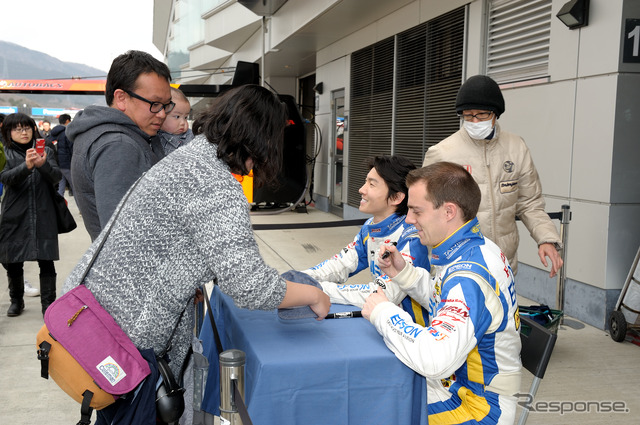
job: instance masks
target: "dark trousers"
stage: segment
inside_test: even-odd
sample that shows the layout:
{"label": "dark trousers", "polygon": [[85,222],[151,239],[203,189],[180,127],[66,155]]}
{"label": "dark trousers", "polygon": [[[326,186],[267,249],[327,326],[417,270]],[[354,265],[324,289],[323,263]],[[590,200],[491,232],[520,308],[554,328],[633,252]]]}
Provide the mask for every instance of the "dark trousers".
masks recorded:
{"label": "dark trousers", "polygon": [[[3,267],[7,270],[7,276],[19,278],[24,275],[23,267],[25,262],[18,262],[16,263],[3,263]],[[56,272],[53,260],[37,260],[40,270],[40,275],[55,275]]]}
{"label": "dark trousers", "polygon": [[[56,272],[53,260],[37,260],[39,265],[40,271],[39,277],[40,283],[40,295],[43,315],[49,305],[55,301],[56,297]],[[24,262],[19,262],[15,263],[2,264],[7,271],[7,276],[9,284],[9,290],[12,301],[17,299],[21,304],[24,294],[24,273],[23,268]]]}
{"label": "dark trousers", "polygon": [[62,178],[59,183],[58,192],[60,195],[64,196],[64,193],[67,185],[68,185],[71,193],[73,193],[73,188],[70,169],[64,169],[60,168],[60,170],[62,174]]}

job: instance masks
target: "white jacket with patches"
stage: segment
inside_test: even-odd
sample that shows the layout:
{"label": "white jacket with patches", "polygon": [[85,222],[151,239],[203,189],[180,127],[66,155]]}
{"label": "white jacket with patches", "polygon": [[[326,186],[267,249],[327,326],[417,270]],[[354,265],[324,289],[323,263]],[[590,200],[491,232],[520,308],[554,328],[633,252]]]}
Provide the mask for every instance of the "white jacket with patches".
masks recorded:
{"label": "white jacket with patches", "polygon": [[560,245],[561,241],[558,231],[546,212],[540,180],[529,150],[522,138],[512,133],[502,131],[496,122],[494,137],[490,140],[473,140],[463,128],[429,149],[425,156],[423,166],[442,161],[457,163],[467,168],[481,189],[482,199],[477,215],[483,234],[497,244],[505,253],[514,272],[517,273],[517,252],[519,241],[519,235],[515,220],[516,215],[520,218],[537,244],[552,243]]}

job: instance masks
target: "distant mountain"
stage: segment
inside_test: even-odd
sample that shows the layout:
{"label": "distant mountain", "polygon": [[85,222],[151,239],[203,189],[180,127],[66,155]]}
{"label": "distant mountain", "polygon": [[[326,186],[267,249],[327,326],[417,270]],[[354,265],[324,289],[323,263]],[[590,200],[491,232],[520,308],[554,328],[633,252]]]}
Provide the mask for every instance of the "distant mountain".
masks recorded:
{"label": "distant mountain", "polygon": [[0,78],[13,79],[38,79],[69,78],[74,76],[106,78],[107,71],[102,70],[81,64],[61,61],[45,53],[29,49],[10,42],[0,41]]}
{"label": "distant mountain", "polygon": [[[107,72],[82,64],[61,61],[45,53],[29,49],[10,42],[0,41],[0,79],[53,79],[77,77],[83,77],[106,78]],[[0,94],[0,106],[20,106],[24,105],[57,108],[81,108],[93,104],[105,104],[104,96],[84,95],[43,95],[21,94]]]}

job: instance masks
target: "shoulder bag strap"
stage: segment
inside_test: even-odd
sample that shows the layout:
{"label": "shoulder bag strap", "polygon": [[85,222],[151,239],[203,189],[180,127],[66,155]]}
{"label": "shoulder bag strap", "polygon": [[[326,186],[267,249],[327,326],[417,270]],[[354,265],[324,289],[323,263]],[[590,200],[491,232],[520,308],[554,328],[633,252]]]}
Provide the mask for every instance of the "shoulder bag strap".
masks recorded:
{"label": "shoulder bag strap", "polygon": [[193,299],[191,298],[190,297],[188,301],[187,299],[187,304],[183,310],[182,311],[174,327],[166,345],[164,349],[160,354],[156,355],[156,357],[161,358],[163,357],[170,351],[171,347],[172,340],[179,325],[185,312],[187,307],[191,301]]}
{"label": "shoulder bag strap", "polygon": [[[224,351],[222,345],[221,341],[215,322],[213,315],[213,311],[211,307],[210,302],[209,296],[206,290],[206,286],[202,287],[204,298],[206,303],[211,324],[218,353],[219,354]],[[214,285],[217,285],[217,280],[214,280]]]}
{"label": "shoulder bag strap", "polygon": [[104,245],[106,240],[127,200],[136,187],[145,175],[143,174],[132,186],[129,190],[125,195],[119,207],[112,215],[112,219],[110,225],[107,229],[100,243],[97,247],[89,263],[85,269],[80,280],[80,284],[84,284],[84,280],[89,271],[94,263]]}

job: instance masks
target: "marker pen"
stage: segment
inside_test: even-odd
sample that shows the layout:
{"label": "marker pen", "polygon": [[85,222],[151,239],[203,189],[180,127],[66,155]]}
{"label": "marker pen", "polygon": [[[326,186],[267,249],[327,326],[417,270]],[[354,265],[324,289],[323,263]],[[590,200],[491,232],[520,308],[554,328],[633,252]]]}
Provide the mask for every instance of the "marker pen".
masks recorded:
{"label": "marker pen", "polygon": [[324,318],[327,319],[334,319],[351,318],[362,317],[362,312],[360,311],[351,311],[347,312],[342,312],[330,313]]}
{"label": "marker pen", "polygon": [[[387,258],[391,255],[391,251],[388,250],[384,252],[380,258],[382,259],[386,259]],[[397,241],[396,243],[395,241],[390,244],[397,247]]]}

